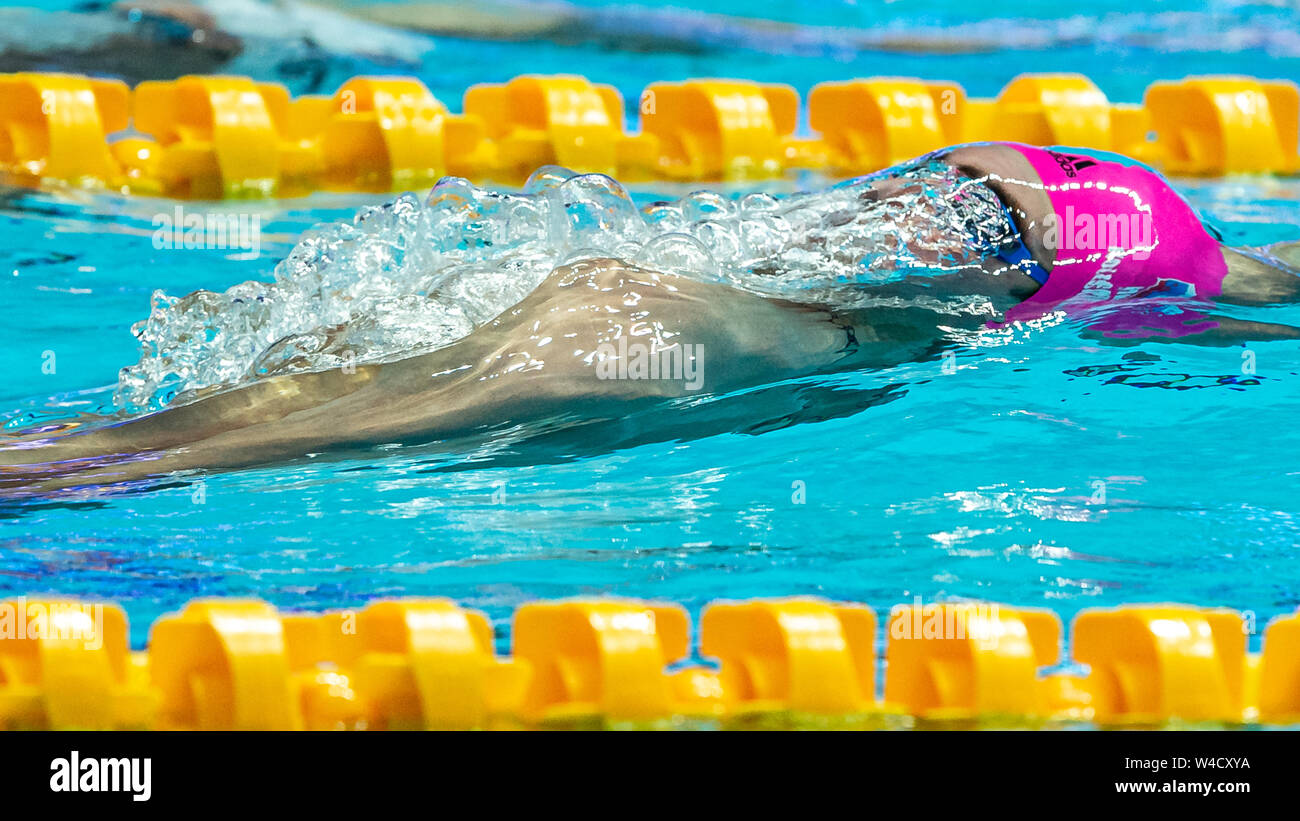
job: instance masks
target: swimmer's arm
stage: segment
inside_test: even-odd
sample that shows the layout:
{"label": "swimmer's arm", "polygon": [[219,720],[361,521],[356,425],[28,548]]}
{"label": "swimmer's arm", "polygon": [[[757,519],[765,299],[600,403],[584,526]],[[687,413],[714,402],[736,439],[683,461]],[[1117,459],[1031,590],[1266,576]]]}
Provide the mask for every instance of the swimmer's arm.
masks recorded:
{"label": "swimmer's arm", "polygon": [[1121,335],[1102,330],[1085,330],[1082,335],[1086,338],[1107,345],[1126,347],[1151,342],[1188,344],[1206,347],[1235,347],[1253,341],[1276,341],[1300,339],[1300,328],[1284,324],[1249,321],[1213,314],[1203,314],[1188,322],[1189,327],[1204,326],[1204,330],[1195,330],[1184,335],[1174,336],[1156,329],[1150,329],[1146,334],[1141,327],[1135,327],[1131,332]]}
{"label": "swimmer's arm", "polygon": [[[1222,293],[1215,298],[1219,301],[1236,305],[1273,305],[1300,302],[1300,274],[1289,267],[1293,244],[1287,243],[1262,249],[1264,256],[1262,257],[1224,246],[1221,248],[1228,270],[1222,284]],[[1277,265],[1266,260],[1268,255],[1277,260]]]}
{"label": "swimmer's arm", "polygon": [[[1223,246],[1221,250],[1228,268],[1220,293],[1214,300],[1229,305],[1254,306],[1282,305],[1300,302],[1300,271],[1290,267],[1290,243],[1261,249],[1258,255]],[[1181,335],[1171,335],[1154,327],[1143,333],[1141,318],[1134,320],[1132,331],[1122,337],[1103,331],[1085,331],[1085,337],[1111,345],[1132,345],[1147,341],[1184,343],[1212,347],[1236,346],[1250,341],[1271,341],[1300,339],[1300,329],[1286,324],[1243,320],[1222,315],[1197,312],[1189,316],[1185,326],[1192,332]]]}

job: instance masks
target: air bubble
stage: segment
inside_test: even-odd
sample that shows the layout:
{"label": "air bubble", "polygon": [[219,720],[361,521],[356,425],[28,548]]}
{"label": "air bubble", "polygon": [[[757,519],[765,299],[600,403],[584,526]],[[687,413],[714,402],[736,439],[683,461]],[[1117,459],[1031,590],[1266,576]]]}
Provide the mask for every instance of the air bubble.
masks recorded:
{"label": "air bubble", "polygon": [[708,250],[714,259],[729,260],[736,260],[742,257],[741,241],[734,227],[715,220],[707,220],[695,224],[691,230],[692,235]]}
{"label": "air bubble", "polygon": [[559,188],[563,183],[577,175],[575,171],[556,165],[546,165],[539,168],[530,175],[523,188],[523,194],[528,195],[537,195],[553,189]]}
{"label": "air bubble", "polygon": [[557,192],[567,216],[571,245],[586,244],[597,238],[617,242],[639,237],[645,230],[645,222],[624,188],[609,176],[598,174],[588,174],[573,177],[562,184]]}
{"label": "air bubble", "polygon": [[657,236],[643,245],[641,251],[633,261],[640,267],[658,271],[682,273],[693,272],[715,279],[719,274],[718,263],[706,247],[698,240],[687,234],[674,233]]}
{"label": "air bubble", "polygon": [[746,215],[770,213],[776,211],[780,205],[780,201],[771,195],[761,192],[744,195],[739,202],[740,211]]}
{"label": "air bubble", "polygon": [[696,221],[727,216],[733,209],[730,201],[718,193],[709,191],[698,191],[689,194],[681,200],[680,206],[684,217],[687,221]]}
{"label": "air bubble", "polygon": [[655,229],[664,232],[677,232],[685,225],[686,221],[681,204],[674,202],[659,202],[646,207],[643,212],[646,222]]}

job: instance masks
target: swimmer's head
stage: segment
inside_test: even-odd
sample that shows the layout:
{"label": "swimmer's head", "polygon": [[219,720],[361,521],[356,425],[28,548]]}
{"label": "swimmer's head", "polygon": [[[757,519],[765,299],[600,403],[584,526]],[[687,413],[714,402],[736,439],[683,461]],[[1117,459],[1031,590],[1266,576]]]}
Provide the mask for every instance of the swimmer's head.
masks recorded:
{"label": "swimmer's head", "polygon": [[843,272],[845,278],[861,282],[886,282],[909,276],[940,274],[979,266],[982,261],[997,254],[1012,233],[1001,202],[992,190],[941,159],[940,155],[928,155],[907,164],[842,183],[827,193],[825,202],[809,203],[807,209],[792,208],[786,218],[803,219],[805,231],[796,233],[798,250],[819,254],[826,265]]}

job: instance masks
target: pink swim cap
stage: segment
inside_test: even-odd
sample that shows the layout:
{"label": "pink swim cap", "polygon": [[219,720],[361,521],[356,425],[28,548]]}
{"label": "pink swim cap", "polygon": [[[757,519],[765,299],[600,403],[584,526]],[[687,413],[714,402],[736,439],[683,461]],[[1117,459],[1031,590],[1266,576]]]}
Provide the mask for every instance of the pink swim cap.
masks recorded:
{"label": "pink swim cap", "polygon": [[1104,153],[1073,149],[1052,150],[1015,143],[1005,143],[1023,154],[1038,174],[1052,206],[1052,214],[1042,222],[1048,247],[1055,252],[1047,281],[1034,295],[1006,312],[1007,321],[1036,319],[1067,303],[1073,308],[1115,300],[1161,295],[1206,298],[1219,294],[1227,268],[1217,240],[1208,232],[1195,212],[1157,173],[1116,155],[1113,161]]}

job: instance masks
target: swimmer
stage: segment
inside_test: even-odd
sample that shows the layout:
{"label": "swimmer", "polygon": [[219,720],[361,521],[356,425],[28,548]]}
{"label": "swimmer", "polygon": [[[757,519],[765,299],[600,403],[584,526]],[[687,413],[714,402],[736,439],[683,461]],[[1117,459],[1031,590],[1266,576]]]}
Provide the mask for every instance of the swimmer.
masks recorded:
{"label": "swimmer", "polygon": [[[340,77],[355,75],[359,62],[418,74],[435,46],[428,37],[361,20],[343,10],[325,9],[314,3],[289,0],[250,3],[237,0],[90,0],[78,3],[20,4],[0,9],[0,72],[53,71],[115,77],[132,85],[151,80],[170,80],[191,74],[250,74],[261,80],[274,80],[288,87],[293,94],[318,93]],[[41,5],[68,6],[50,9]]]}
{"label": "swimmer", "polygon": [[[491,436],[547,435],[612,447],[726,430],[757,431],[810,411],[802,394],[745,390],[819,374],[881,368],[933,358],[958,344],[960,333],[977,334],[1100,305],[1134,309],[1131,315],[1109,312],[1088,333],[1124,345],[1141,338],[1224,346],[1251,339],[1300,339],[1300,329],[1218,316],[1214,305],[1271,305],[1300,300],[1294,247],[1257,255],[1227,248],[1155,172],[1120,156],[1077,149],[1046,149],[1014,144],[976,144],[947,149],[831,189],[836,207],[749,270],[745,286],[598,257],[559,265],[527,296],[450,345],[394,361],[272,375],[111,424],[30,431],[0,439],[0,495],[17,496],[88,487],[118,486],[183,471],[239,468],[319,454],[401,444],[457,449]],[[818,270],[838,270],[835,300],[826,287],[762,291],[764,280],[789,284],[782,272],[811,259]],[[882,240],[878,228],[884,221],[894,227]]]}

